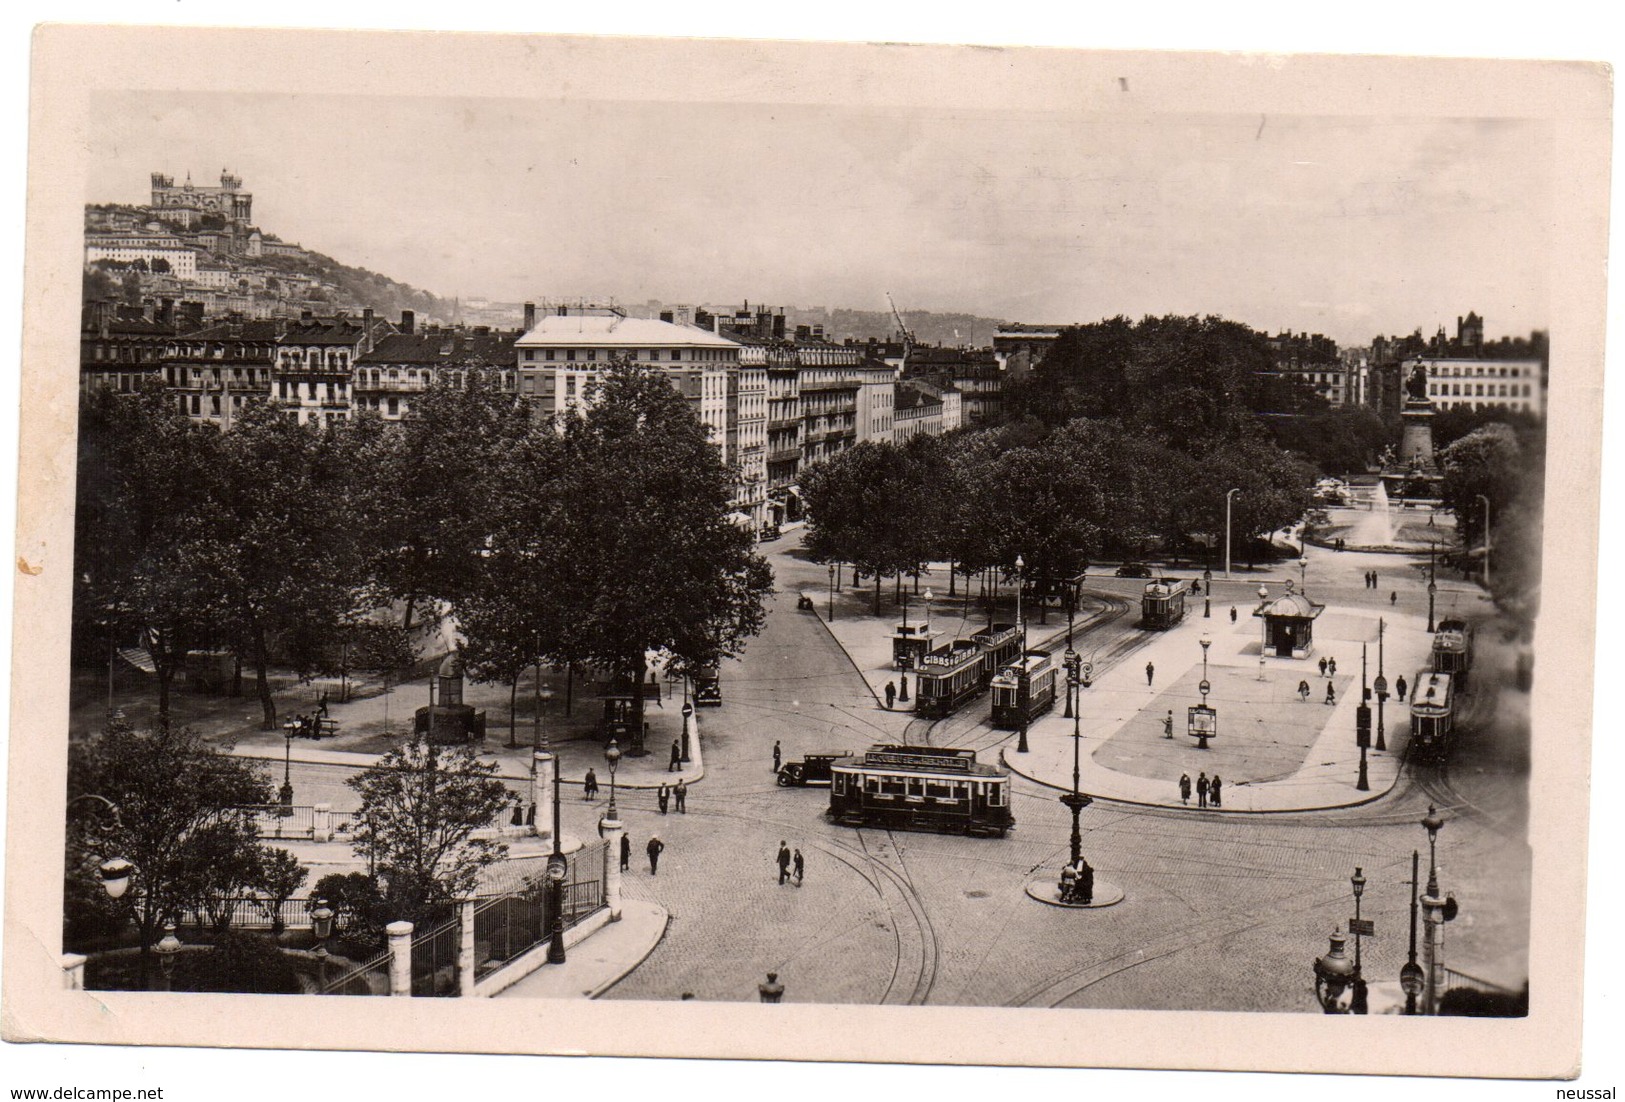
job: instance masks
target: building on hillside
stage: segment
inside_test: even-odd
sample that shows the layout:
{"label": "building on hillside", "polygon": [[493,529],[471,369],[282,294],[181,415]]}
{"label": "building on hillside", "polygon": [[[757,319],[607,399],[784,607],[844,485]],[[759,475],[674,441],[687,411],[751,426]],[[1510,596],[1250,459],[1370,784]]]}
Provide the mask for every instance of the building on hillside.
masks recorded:
{"label": "building on hillside", "polygon": [[151,174],[151,207],[183,225],[190,226],[201,224],[206,215],[230,224],[246,226],[252,222],[252,195],[241,190],[243,179],[222,169],[219,187],[200,187],[193,184],[189,172],[183,185],[176,186],[172,176],[156,172]]}
{"label": "building on hillside", "polygon": [[395,332],[382,336],[355,358],[352,385],[354,408],[373,411],[386,421],[396,422],[410,415],[413,400],[436,384],[461,386],[475,373],[489,375],[504,392],[519,393],[516,341],[522,335],[518,330],[501,331],[482,326],[469,329],[432,327],[417,328],[413,311],[403,311]]}
{"label": "building on hillside", "polygon": [[341,314],[330,317],[318,317],[306,310],[297,322],[290,322],[278,347],[272,399],[301,423],[341,421],[350,417],[352,372],[357,358],[373,348],[377,340],[395,331],[390,323],[374,318],[372,308],[365,308],[360,319]]}
{"label": "building on hillside", "polygon": [[897,384],[894,415],[894,442],[901,445],[917,435],[941,435],[943,430],[943,402],[932,392],[936,389],[929,384],[923,384],[913,381],[904,381]]}
{"label": "building on hillside", "polygon": [[198,251],[188,247],[175,235],[162,232],[136,233],[86,233],[84,263],[87,268],[101,260],[123,265],[139,263],[147,270],[173,274],[180,278],[190,280],[196,277]]}
{"label": "building on hillside", "polygon": [[212,424],[224,431],[229,429],[248,401],[270,399],[278,348],[287,324],[282,320],[256,320],[236,315],[176,336],[168,345],[161,368],[168,391],[177,398],[181,411],[196,421]]}
{"label": "building on hillside", "polygon": [[587,304],[547,306],[541,314],[527,302],[523,335],[515,341],[521,393],[532,399],[539,416],[550,418],[579,408],[602,370],[617,360],[661,370],[693,406],[725,462],[730,461],[728,416],[729,374],[738,371],[740,345],[712,331],[650,319],[629,318],[617,308]]}

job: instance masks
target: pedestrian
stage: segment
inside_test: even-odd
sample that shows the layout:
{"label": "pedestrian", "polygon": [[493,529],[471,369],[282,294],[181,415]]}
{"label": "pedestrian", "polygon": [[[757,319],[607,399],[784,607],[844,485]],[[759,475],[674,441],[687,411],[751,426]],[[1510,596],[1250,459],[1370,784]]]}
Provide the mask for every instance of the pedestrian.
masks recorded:
{"label": "pedestrian", "polygon": [[319,716],[325,719],[328,715],[328,706],[329,696],[328,691],[324,689],[319,700],[318,707]]}
{"label": "pedestrian", "polygon": [[1164,722],[1164,737],[1168,739],[1173,739],[1173,714],[1171,709],[1168,709]]}
{"label": "pedestrian", "polygon": [[1330,705],[1336,705],[1334,683],[1328,679],[1326,689],[1325,700],[1325,704]]}
{"label": "pedestrian", "polygon": [[1213,807],[1217,808],[1221,806],[1221,788],[1222,782],[1217,772],[1211,779],[1209,785],[1210,800]]}
{"label": "pedestrian", "polygon": [[798,847],[794,852],[793,861],[794,875],[798,886],[801,885],[804,879],[804,858]]}
{"label": "pedestrian", "polygon": [[908,688],[907,675],[906,672],[900,675],[900,686],[898,698],[901,701],[907,701],[908,697]]}
{"label": "pedestrian", "polygon": [[896,695],[896,691],[895,684],[891,681],[887,681],[885,688],[885,697],[887,709],[892,709]]}
{"label": "pedestrian", "polygon": [[681,758],[680,742],[677,739],[672,741],[668,772],[680,770]]}
{"label": "pedestrian", "polygon": [[1196,787],[1199,803],[1199,808],[1207,808],[1208,802],[1210,783],[1204,771],[1200,773],[1196,783]]}
{"label": "pedestrian", "polygon": [[775,740],[773,748],[773,770],[776,774],[781,766],[781,744],[779,740]]}
{"label": "pedestrian", "polygon": [[596,798],[598,791],[598,783],[594,772],[590,767],[586,773],[583,784],[584,799],[591,800]]}
{"label": "pedestrian", "polygon": [[1337,668],[1335,657],[1332,657],[1327,660],[1327,673],[1331,676],[1335,677]]}
{"label": "pedestrian", "polygon": [[1202,590],[1201,587],[1201,583],[1199,579],[1193,579],[1191,584],[1192,588],[1192,593],[1195,595],[1201,595]]}
{"label": "pedestrian", "polygon": [[1179,780],[1178,785],[1182,803],[1188,805],[1189,798],[1191,790],[1191,781],[1188,774],[1182,774]]}
{"label": "pedestrian", "polygon": [[632,849],[629,834],[623,833],[620,840],[620,867],[621,871],[629,871]]}
{"label": "pedestrian", "polygon": [[521,828],[524,824],[524,806],[522,798],[516,793],[514,795],[514,805],[510,822],[510,825]]}
{"label": "pedestrian", "polygon": [[525,821],[525,825],[529,827],[534,827],[537,808],[537,806],[534,802],[528,805]]}
{"label": "pedestrian", "polygon": [[1298,693],[1301,702],[1307,702],[1311,692],[1310,688],[1306,680],[1301,680],[1298,689]]}
{"label": "pedestrian", "polygon": [[1390,600],[1391,608],[1397,604],[1397,591],[1391,591]]}
{"label": "pedestrian", "polygon": [[651,876],[656,875],[659,858],[665,847],[657,836],[651,836],[646,848],[650,864]]}
{"label": "pedestrian", "polygon": [[657,790],[657,799],[659,810],[662,814],[667,814],[670,796],[668,788],[662,783]]}
{"label": "pedestrian", "polygon": [[781,840],[776,860],[779,872],[778,884],[783,885],[788,877],[792,859],[791,852],[785,841]]}
{"label": "pedestrian", "polygon": [[1092,895],[1094,883],[1094,870],[1085,859],[1080,856],[1076,890],[1080,902],[1085,905],[1092,903]]}
{"label": "pedestrian", "polygon": [[1148,660],[1145,669],[1148,687],[1153,683],[1154,673],[1154,664]]}
{"label": "pedestrian", "polygon": [[1326,677],[1328,664],[1326,657],[1321,657],[1318,664],[1320,674],[1322,677]]}
{"label": "pedestrian", "polygon": [[1407,689],[1407,682],[1404,676],[1400,675],[1397,679],[1396,686],[1397,697],[1399,701],[1403,702],[1405,698]]}
{"label": "pedestrian", "polygon": [[1232,605],[1229,611],[1229,617],[1233,625],[1237,622],[1237,610],[1236,606]]}
{"label": "pedestrian", "polygon": [[675,802],[675,807],[678,812],[686,814],[686,782],[680,779],[673,791]]}

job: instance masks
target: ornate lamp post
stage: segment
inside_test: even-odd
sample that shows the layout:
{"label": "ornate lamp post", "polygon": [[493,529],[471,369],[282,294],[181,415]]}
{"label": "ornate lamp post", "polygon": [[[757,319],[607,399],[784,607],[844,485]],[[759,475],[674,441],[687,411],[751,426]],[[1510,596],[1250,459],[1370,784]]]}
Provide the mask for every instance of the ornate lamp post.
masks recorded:
{"label": "ornate lamp post", "polygon": [[1015,560],[1017,595],[1017,623],[1020,639],[1018,659],[1019,667],[1017,686],[1017,700],[1021,715],[1017,752],[1029,753],[1027,708],[1029,691],[1026,656],[1027,648],[1027,632],[1022,610],[1022,597],[1024,561],[1019,553]]}
{"label": "ornate lamp post", "polygon": [[1416,1015],[1418,1011],[1418,999],[1425,987],[1424,973],[1417,961],[1416,941],[1418,872],[1419,853],[1413,850],[1410,902],[1410,916],[1408,958],[1400,973],[1400,984],[1406,996],[1405,1015]]}
{"label": "ornate lamp post", "polygon": [[1435,630],[1435,600],[1437,588],[1436,583],[1436,542],[1430,542],[1430,554],[1429,579],[1427,587],[1428,597],[1428,615],[1426,629],[1431,635]]}
{"label": "ornate lamp post", "polygon": [[1315,989],[1317,998],[1325,1014],[1348,1013],[1348,1008],[1339,1001],[1355,977],[1355,967],[1344,952],[1345,938],[1341,932],[1335,929],[1330,936],[1330,945],[1328,953],[1314,961]]}
{"label": "ornate lamp post", "polygon": [[833,607],[833,594],[835,589],[838,570],[836,564],[832,562],[828,566],[829,583],[828,594],[828,620],[832,623],[834,618]]}
{"label": "ornate lamp post", "polygon": [[1383,662],[1385,622],[1379,617],[1379,670],[1372,687],[1378,700],[1377,731],[1375,749],[1386,752],[1384,725],[1384,705],[1389,694],[1387,680],[1384,675],[1384,666]]}
{"label": "ornate lamp post", "polygon": [[1298,564],[1300,567],[1300,592],[1306,594],[1306,572],[1308,561],[1305,553],[1300,559]]}
{"label": "ornate lamp post", "polygon": [[1443,970],[1442,951],[1442,924],[1453,919],[1457,909],[1453,896],[1442,896],[1438,882],[1438,871],[1436,861],[1436,837],[1445,822],[1438,817],[1436,808],[1430,804],[1428,814],[1420,823],[1428,833],[1430,848],[1430,865],[1429,878],[1425,892],[1420,901],[1424,914],[1426,933],[1424,945],[1424,995],[1423,1014],[1437,1014]]}
{"label": "ornate lamp post", "polygon": [[291,743],[298,727],[297,722],[291,719],[284,723],[285,747],[285,760],[284,779],[279,791],[279,816],[285,817],[292,814],[293,790],[291,783]]}
{"label": "ornate lamp post", "polygon": [[691,761],[691,726],[694,709],[692,703],[685,700],[682,710],[682,726],[680,756],[680,762],[687,763]]}
{"label": "ornate lamp post", "polygon": [[1357,745],[1360,751],[1360,765],[1356,789],[1363,792],[1369,790],[1367,751],[1370,742],[1371,720],[1371,712],[1368,702],[1371,692],[1367,685],[1366,677],[1367,665],[1367,646],[1362,642],[1362,690],[1360,702],[1356,709]]}
{"label": "ornate lamp post", "polygon": [[[615,821],[619,818],[616,807],[616,772],[622,753],[616,740],[612,737],[605,750],[604,755],[610,771],[611,789],[607,817]],[[691,707],[686,701],[684,707]]]}
{"label": "ornate lamp post", "polygon": [[167,920],[164,924],[164,935],[154,947],[159,956],[163,981],[163,991],[169,993],[172,989],[175,960],[183,945],[176,935],[176,923],[172,920]]}
{"label": "ornate lamp post", "polygon": [[[553,772],[554,789],[553,798],[553,847],[546,866],[547,889],[551,914],[551,935],[547,956],[548,963],[559,964],[567,962],[564,941],[563,900],[563,886],[568,870],[568,863],[561,849],[561,771],[556,760]],[[617,818],[614,800],[614,773],[621,752],[612,738],[606,754],[611,770],[611,797],[608,814],[611,819]]]}
{"label": "ornate lamp post", "polygon": [[[1073,715],[1074,761],[1072,775],[1072,790],[1062,795],[1059,800],[1070,810],[1072,821],[1070,840],[1070,865],[1077,868],[1081,858],[1081,838],[1080,817],[1081,811],[1092,803],[1092,797],[1080,792],[1080,747],[1081,739],[1079,709]],[[1080,682],[1081,658],[1075,651],[1069,649],[1064,660],[1070,692],[1076,693]]]}
{"label": "ornate lamp post", "polygon": [[785,991],[784,985],[778,982],[778,972],[769,972],[766,982],[758,985],[759,998],[762,1003],[777,1004],[781,1002]]}
{"label": "ornate lamp post", "polygon": [[1210,634],[1205,630],[1199,639],[1203,655],[1203,675],[1199,685],[1202,701],[1201,705],[1190,708],[1188,712],[1188,733],[1198,738],[1198,749],[1208,750],[1208,739],[1216,735],[1216,711],[1206,703],[1211,687],[1208,677],[1208,652],[1212,642]]}
{"label": "ornate lamp post", "polygon": [[1364,922],[1360,916],[1361,899],[1366,883],[1361,867],[1357,867],[1351,881],[1351,886],[1355,902],[1355,914],[1354,921],[1350,923],[1350,930],[1355,934],[1355,946],[1353,984],[1353,992],[1350,1008],[1352,1014],[1363,1015],[1368,1013],[1367,986],[1363,978],[1361,963],[1361,937],[1365,930]]}
{"label": "ornate lamp post", "polygon": [[335,913],[325,899],[317,899],[315,907],[311,912],[313,935],[317,942],[315,953],[317,957],[320,986],[326,986],[327,939],[330,937]]}
{"label": "ornate lamp post", "polygon": [[1204,618],[1211,618],[1211,605],[1212,573],[1210,568],[1205,567],[1202,575],[1204,599]]}

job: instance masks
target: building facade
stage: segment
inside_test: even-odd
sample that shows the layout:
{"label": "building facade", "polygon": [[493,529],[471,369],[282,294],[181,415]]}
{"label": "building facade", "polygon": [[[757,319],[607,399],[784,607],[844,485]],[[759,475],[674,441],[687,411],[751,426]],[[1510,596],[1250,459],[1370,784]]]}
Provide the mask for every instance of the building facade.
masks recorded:
{"label": "building facade", "polygon": [[403,311],[395,332],[379,337],[370,348],[356,357],[351,386],[354,409],[372,411],[385,421],[397,422],[409,416],[415,400],[436,385],[460,386],[477,374],[493,379],[502,391],[518,394],[519,386],[515,343],[522,334],[518,331],[500,331],[481,326],[471,329],[417,328],[413,311]]}

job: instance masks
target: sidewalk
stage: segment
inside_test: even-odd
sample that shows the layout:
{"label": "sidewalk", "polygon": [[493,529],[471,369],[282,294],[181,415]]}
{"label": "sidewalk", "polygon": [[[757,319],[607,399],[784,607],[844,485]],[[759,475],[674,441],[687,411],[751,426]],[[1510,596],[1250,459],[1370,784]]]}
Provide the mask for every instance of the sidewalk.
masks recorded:
{"label": "sidewalk", "polygon": [[654,902],[624,900],[621,919],[601,926],[573,945],[567,940],[567,958],[565,964],[546,964],[493,997],[543,999],[596,998],[640,965],[656,947],[664,934],[669,916],[667,910]]}

